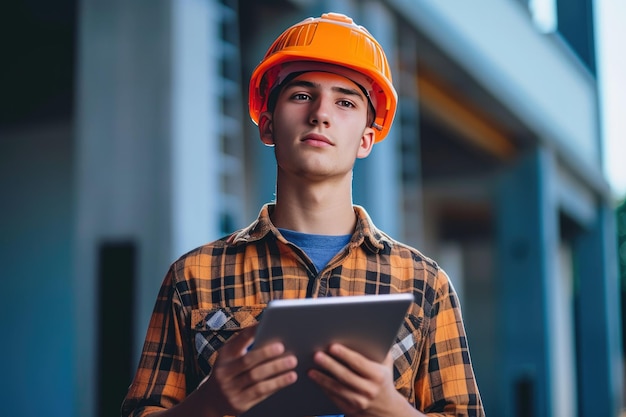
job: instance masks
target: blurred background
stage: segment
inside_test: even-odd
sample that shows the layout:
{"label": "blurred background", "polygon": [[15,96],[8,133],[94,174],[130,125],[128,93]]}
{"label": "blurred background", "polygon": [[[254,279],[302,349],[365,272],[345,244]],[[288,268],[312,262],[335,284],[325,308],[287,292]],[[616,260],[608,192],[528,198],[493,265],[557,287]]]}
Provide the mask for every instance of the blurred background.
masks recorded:
{"label": "blurred background", "polygon": [[450,275],[461,298],[474,366],[488,416],[619,416],[624,408],[623,309],[626,226],[623,132],[609,130],[624,111],[606,98],[625,101],[608,74],[618,74],[620,52],[606,53],[606,45],[623,45],[626,37],[615,37],[608,19],[626,11],[619,0],[477,0],[327,0],[21,0],[3,4],[0,24],[3,60],[0,76],[0,252],[3,301],[0,305],[2,378],[0,396],[3,416],[115,417],[133,373],[158,288],[170,263],[189,250],[252,222],[262,205],[273,198],[275,171],[272,150],[263,146],[247,113],[247,79],[271,42],[282,30],[304,18],[328,11],[344,12],[369,29],[387,51],[400,100],[396,121],[388,138],[355,167],[354,201],[367,207],[376,225],[437,260]]}

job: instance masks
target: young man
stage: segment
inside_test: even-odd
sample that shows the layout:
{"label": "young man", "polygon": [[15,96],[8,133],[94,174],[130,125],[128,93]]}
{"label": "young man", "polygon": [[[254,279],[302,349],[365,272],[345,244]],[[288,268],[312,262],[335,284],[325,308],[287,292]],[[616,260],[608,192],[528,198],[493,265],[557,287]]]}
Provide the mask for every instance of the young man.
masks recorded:
{"label": "young man", "polygon": [[[348,417],[417,416],[428,414],[459,416],[484,416],[472,367],[457,297],[445,273],[434,262],[414,249],[395,241],[374,226],[364,209],[352,204],[352,176],[355,159],[368,157],[373,145],[386,137],[395,114],[397,98],[384,52],[372,36],[346,16],[330,13],[316,19],[310,18],[291,27],[276,40],[251,77],[249,111],[259,130],[262,142],[274,148],[277,165],[276,202],[263,207],[257,220],[247,228],[185,254],[170,267],[160,290],[135,378],[122,405],[122,416],[237,416],[298,378],[313,378]],[[313,357],[320,370],[312,370],[306,375],[295,375],[296,358],[285,354],[280,342],[250,351],[259,314],[271,299],[377,294],[409,291],[416,299],[390,352],[382,363],[374,362],[341,345],[333,345]]]}

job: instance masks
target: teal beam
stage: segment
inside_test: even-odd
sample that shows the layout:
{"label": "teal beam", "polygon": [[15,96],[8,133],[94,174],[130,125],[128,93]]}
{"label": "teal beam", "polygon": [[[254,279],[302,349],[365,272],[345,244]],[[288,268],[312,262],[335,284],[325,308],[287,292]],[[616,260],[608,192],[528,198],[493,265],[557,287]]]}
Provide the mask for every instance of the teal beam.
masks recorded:
{"label": "teal beam", "polygon": [[603,205],[598,208],[596,221],[591,229],[583,231],[574,242],[575,258],[575,265],[579,287],[577,292],[578,308],[577,332],[578,336],[579,401],[579,415],[589,417],[616,417],[620,415],[623,393],[620,311],[620,286],[618,272],[617,243],[614,213],[609,207]]}
{"label": "teal beam", "polygon": [[500,378],[502,390],[498,415],[516,417],[551,417],[552,404],[550,393],[551,369],[549,361],[549,335],[548,292],[551,267],[555,261],[553,254],[558,243],[558,217],[551,184],[553,159],[548,150],[536,149],[521,158],[502,175],[496,190],[497,216],[496,220],[497,240],[497,281],[500,293],[500,329],[502,355],[500,359]]}

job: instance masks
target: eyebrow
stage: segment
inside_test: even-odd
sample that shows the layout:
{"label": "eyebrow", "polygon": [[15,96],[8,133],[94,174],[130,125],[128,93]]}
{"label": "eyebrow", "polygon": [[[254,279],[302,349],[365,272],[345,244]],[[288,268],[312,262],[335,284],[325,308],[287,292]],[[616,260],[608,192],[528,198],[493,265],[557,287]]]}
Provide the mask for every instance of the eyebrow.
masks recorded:
{"label": "eyebrow", "polygon": [[[357,89],[343,87],[337,86],[333,86],[331,89],[336,92],[338,92],[346,95],[355,96],[359,97],[364,103],[367,98],[362,92]],[[284,88],[285,90],[289,88],[295,87],[316,88],[320,88],[320,84],[305,80],[291,80]]]}

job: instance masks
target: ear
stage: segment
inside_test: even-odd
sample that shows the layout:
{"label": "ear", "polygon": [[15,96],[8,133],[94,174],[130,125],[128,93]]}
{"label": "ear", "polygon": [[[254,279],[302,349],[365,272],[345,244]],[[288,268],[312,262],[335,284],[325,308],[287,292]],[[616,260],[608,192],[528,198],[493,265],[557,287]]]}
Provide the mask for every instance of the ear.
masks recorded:
{"label": "ear", "polygon": [[273,127],[272,114],[269,112],[264,112],[260,114],[258,126],[260,138],[263,143],[267,146],[274,146]]}
{"label": "ear", "polygon": [[375,134],[374,129],[370,127],[366,127],[362,135],[360,142],[359,148],[357,154],[357,158],[361,159],[366,157],[370,154],[372,149],[375,142]]}

